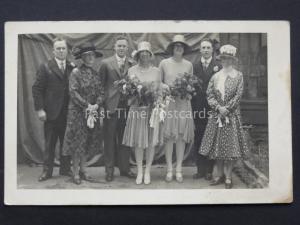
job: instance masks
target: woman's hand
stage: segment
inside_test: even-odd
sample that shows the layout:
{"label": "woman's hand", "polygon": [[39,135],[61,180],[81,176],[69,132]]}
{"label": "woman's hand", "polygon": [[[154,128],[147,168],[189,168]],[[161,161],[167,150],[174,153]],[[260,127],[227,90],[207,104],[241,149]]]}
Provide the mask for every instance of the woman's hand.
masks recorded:
{"label": "woman's hand", "polygon": [[220,106],[218,109],[221,115],[225,117],[229,112],[225,106]]}
{"label": "woman's hand", "polygon": [[99,107],[98,104],[94,104],[94,105],[89,104],[88,106],[88,110],[89,109],[93,111],[97,111]]}

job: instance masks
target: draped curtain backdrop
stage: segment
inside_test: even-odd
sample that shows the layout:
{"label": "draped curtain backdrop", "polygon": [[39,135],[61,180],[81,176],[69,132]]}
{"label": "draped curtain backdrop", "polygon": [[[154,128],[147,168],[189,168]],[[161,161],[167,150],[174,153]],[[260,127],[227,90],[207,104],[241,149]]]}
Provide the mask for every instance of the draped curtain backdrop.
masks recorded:
{"label": "draped curtain backdrop", "polygon": [[[36,72],[40,64],[46,61],[52,57],[52,40],[57,37],[62,37],[67,39],[70,51],[72,47],[87,41],[94,43],[104,56],[97,61],[95,67],[98,71],[102,59],[110,56],[114,54],[113,47],[115,37],[121,34],[101,33],[92,33],[90,34],[23,34],[18,36],[18,119],[18,127],[17,131],[18,139],[18,163],[29,162],[38,163],[42,163],[42,157],[44,149],[43,123],[39,121],[33,106],[33,101],[31,89],[36,77]],[[260,34],[240,34],[198,33],[184,34],[188,42],[192,48],[192,52],[185,56],[189,61],[194,62],[200,59],[199,51],[200,41],[203,37],[208,37],[216,41],[216,48],[223,44],[231,43],[238,47],[242,47],[240,53],[245,59],[244,71],[248,71],[251,63],[247,56],[249,52],[254,53],[253,57],[256,58],[264,44]],[[171,33],[146,33],[148,34],[136,33],[132,34],[126,33],[129,43],[129,53],[136,49],[137,45],[140,41],[148,41],[151,43],[153,52],[155,56],[153,64],[157,66],[163,58],[169,57],[165,52],[165,48],[175,35]],[[100,150],[89,158],[89,165],[103,165],[102,149],[98,149]],[[162,148],[158,148],[155,158],[156,163],[163,159],[163,153]],[[79,65],[80,61],[75,61],[70,53],[68,59]],[[189,150],[191,146],[188,146],[186,156],[191,155]],[[257,44],[251,47],[253,41]],[[242,42],[248,42],[247,46]]]}

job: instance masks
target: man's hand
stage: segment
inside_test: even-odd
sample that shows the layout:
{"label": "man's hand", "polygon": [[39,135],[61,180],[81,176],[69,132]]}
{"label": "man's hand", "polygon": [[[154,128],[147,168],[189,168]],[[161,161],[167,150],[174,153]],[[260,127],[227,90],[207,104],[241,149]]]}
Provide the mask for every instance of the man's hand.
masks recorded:
{"label": "man's hand", "polygon": [[47,120],[46,112],[42,109],[37,111],[39,119],[44,122],[45,121]]}

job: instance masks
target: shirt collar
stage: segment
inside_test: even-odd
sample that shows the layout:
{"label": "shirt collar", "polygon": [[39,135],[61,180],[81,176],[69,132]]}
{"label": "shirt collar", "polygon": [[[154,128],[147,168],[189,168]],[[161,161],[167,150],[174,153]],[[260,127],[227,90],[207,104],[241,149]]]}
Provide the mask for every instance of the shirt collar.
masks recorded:
{"label": "shirt collar", "polygon": [[118,62],[125,62],[126,58],[126,56],[122,57],[124,58],[119,57],[117,54],[115,55]]}
{"label": "shirt collar", "polygon": [[64,60],[57,59],[55,56],[55,61],[56,61],[59,68],[61,67],[61,63],[65,64],[63,65],[66,66],[66,59]]}
{"label": "shirt collar", "polygon": [[210,63],[212,60],[212,56],[208,59],[203,58],[205,57],[201,57],[201,63],[205,63],[205,62],[209,64],[210,64]]}

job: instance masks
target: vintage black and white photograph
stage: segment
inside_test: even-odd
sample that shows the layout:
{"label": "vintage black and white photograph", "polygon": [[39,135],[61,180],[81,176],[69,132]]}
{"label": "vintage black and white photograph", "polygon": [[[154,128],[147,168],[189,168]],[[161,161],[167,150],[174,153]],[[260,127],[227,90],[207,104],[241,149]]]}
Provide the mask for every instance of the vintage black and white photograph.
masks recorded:
{"label": "vintage black and white photograph", "polygon": [[5,79],[6,102],[5,195],[7,204],[95,204],[196,204],[245,203],[283,203],[292,201],[292,164],[290,102],[289,27],[287,22],[237,21],[179,21],[91,21],[87,22],[18,22],[6,24],[6,70]]}

